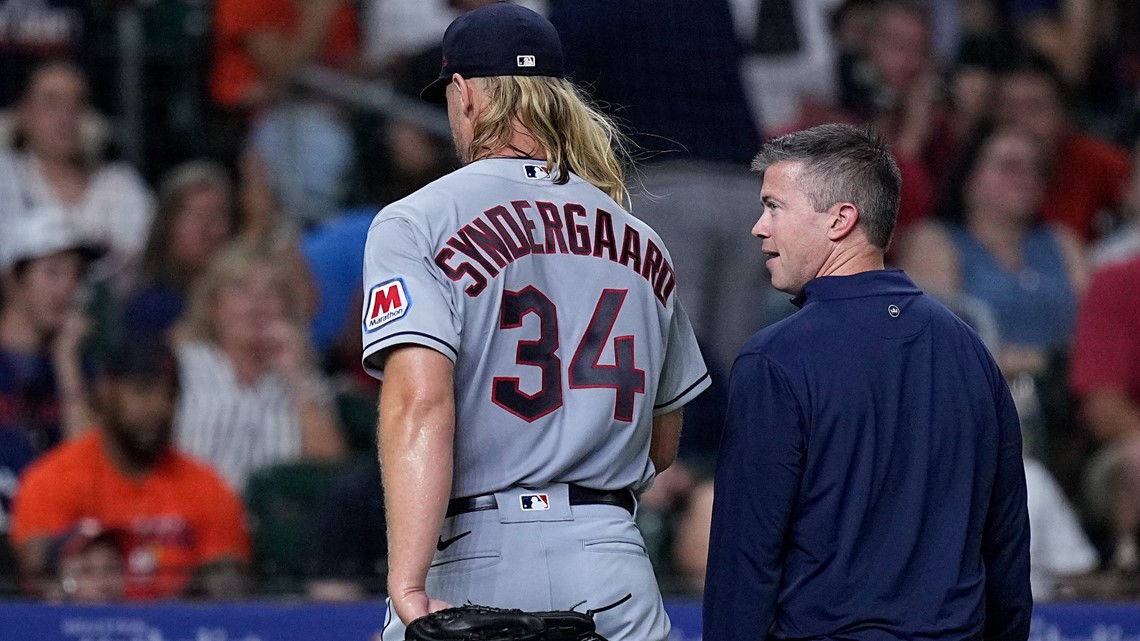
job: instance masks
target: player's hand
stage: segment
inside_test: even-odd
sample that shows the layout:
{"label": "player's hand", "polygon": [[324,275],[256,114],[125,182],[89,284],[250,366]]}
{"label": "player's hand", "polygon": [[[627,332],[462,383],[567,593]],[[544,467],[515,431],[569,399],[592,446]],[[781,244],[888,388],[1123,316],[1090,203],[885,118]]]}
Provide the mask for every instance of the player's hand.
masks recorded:
{"label": "player's hand", "polygon": [[[413,589],[400,592],[393,591],[392,601],[397,614],[405,625],[419,618],[434,612],[452,607],[449,603],[434,599],[430,599],[423,589]],[[402,594],[398,597],[394,595]]]}

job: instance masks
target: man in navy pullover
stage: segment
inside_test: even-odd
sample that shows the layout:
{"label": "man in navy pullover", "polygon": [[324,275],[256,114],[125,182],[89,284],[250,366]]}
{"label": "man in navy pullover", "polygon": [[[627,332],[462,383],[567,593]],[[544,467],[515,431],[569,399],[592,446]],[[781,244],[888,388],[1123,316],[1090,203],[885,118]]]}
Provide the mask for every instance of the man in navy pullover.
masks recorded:
{"label": "man in navy pullover", "polygon": [[764,639],[956,639],[1026,640],[1032,607],[1029,579],[1029,528],[1019,422],[1010,393],[994,361],[974,332],[898,270],[885,270],[883,257],[895,225],[901,181],[897,167],[881,137],[847,125],[825,125],[769,141],[752,164],[763,175],[762,214],[751,233],[760,239],[774,287],[791,294],[800,311],[750,338],[738,356],[732,372],[728,413],[718,464],[704,605],[704,638],[710,641],[760,641]]}

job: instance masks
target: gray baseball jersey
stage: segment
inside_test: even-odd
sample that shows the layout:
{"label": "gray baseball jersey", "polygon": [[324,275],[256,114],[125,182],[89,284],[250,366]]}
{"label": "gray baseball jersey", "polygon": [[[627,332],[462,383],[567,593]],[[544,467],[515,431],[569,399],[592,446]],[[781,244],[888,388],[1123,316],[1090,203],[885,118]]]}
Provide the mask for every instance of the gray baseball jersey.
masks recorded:
{"label": "gray baseball jersey", "polygon": [[641,489],[654,475],[648,455],[653,416],[679,409],[709,385],[709,376],[677,294],[671,257],[657,234],[594,186],[572,174],[568,184],[556,185],[539,160],[495,158],[476,161],[380,211],[369,230],[364,268],[365,297],[362,322],[365,368],[379,378],[382,350],[412,343],[438,350],[455,363],[456,427],[452,496],[478,495],[518,487],[539,487],[556,481],[603,490]]}

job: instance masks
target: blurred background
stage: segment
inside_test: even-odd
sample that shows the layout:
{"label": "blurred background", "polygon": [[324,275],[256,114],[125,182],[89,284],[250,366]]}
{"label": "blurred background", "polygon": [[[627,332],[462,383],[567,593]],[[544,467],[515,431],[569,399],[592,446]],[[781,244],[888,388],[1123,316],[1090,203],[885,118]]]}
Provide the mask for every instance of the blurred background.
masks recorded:
{"label": "blurred background", "polygon": [[[186,599],[284,598],[340,602],[380,598],[385,586],[385,523],[374,445],[378,385],[360,369],[361,264],[367,228],[376,211],[457,167],[444,111],[417,100],[418,90],[439,73],[439,39],[450,20],[487,0],[0,0],[0,599],[78,603]],[[687,409],[681,458],[641,500],[638,518],[666,594],[693,599],[702,591],[715,462],[729,369],[737,349],[756,330],[794,311],[787,296],[771,290],[749,231],[758,214],[760,181],[747,165],[765,138],[825,122],[869,123],[888,134],[904,177],[899,225],[889,258],[976,328],[998,358],[1015,395],[1023,422],[1033,541],[1033,592],[1038,600],[1140,600],[1140,179],[1131,162],[1140,134],[1140,3],[1122,0],[551,0],[524,3],[550,17],[561,35],[570,72],[640,146],[631,176],[632,211],[657,229],[671,249],[682,296],[714,375],[714,386]]]}

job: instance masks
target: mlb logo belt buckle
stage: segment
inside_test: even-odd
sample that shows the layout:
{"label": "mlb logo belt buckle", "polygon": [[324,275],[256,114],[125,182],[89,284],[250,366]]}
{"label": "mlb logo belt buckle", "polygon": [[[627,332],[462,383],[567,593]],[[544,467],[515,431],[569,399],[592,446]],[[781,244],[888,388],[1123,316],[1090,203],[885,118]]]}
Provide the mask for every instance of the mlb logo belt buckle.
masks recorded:
{"label": "mlb logo belt buckle", "polygon": [[544,494],[525,494],[519,495],[520,509],[527,512],[534,511],[546,511],[550,510],[550,504],[549,495]]}

